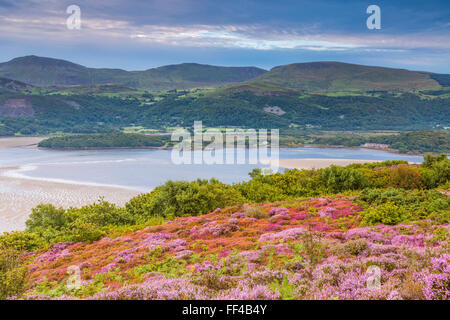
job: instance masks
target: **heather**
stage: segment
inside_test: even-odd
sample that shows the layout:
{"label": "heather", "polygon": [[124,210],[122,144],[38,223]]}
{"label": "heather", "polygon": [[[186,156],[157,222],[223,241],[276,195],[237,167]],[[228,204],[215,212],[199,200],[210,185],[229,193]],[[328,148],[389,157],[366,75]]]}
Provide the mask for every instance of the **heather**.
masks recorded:
{"label": "heather", "polygon": [[449,208],[448,159],[430,155],[422,166],[399,162],[333,167],[321,170],[293,170],[269,175],[257,170],[252,172],[248,181],[230,186],[214,180],[199,180],[192,182],[169,182],[148,193],[134,198],[124,207],[117,207],[104,201],[80,208],[59,209],[49,205],[41,205],[30,215],[26,231],[6,234],[0,237],[2,255],[15,262],[7,264],[7,270],[16,285],[10,286],[4,281],[7,292],[4,296],[27,299],[334,299],[449,299],[450,291]]}
{"label": "heather", "polygon": [[[448,299],[450,274],[449,235],[449,224],[430,220],[423,220],[409,224],[363,226],[363,209],[352,196],[337,195],[266,204],[234,206],[217,210],[205,215],[177,218],[162,224],[91,242],[63,242],[53,245],[46,251],[33,251],[28,254],[29,283],[21,298],[30,299]],[[80,267],[80,288],[68,289],[67,282],[70,276],[66,271],[72,266]],[[366,287],[372,265],[380,268],[380,287],[376,289]],[[247,215],[256,208],[265,214],[257,218]]]}

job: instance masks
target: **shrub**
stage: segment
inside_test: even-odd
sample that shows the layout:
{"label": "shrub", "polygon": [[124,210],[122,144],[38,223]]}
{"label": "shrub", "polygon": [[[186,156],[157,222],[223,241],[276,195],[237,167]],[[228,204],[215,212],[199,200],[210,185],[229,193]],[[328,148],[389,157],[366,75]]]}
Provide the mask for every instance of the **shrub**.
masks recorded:
{"label": "shrub", "polygon": [[27,251],[32,251],[45,246],[45,241],[36,233],[29,232],[23,231],[16,231],[14,232],[7,232],[3,233],[0,237],[0,247],[5,246],[11,247],[20,250]]}
{"label": "shrub", "polygon": [[393,203],[389,202],[374,207],[370,207],[364,211],[362,213],[365,222],[372,225],[381,224],[394,225],[399,223],[402,221],[406,220],[406,214],[405,210],[401,207],[399,207]]}
{"label": "shrub", "polygon": [[32,213],[26,223],[26,230],[28,234],[37,234],[43,241],[40,245],[47,243],[63,242],[68,241],[94,241],[99,239],[105,234],[108,227],[116,227],[126,225],[132,225],[136,222],[133,216],[123,208],[117,208],[115,205],[99,199],[97,203],[79,208],[71,208],[66,210],[61,208],[58,209],[52,205],[40,205],[33,209]]}
{"label": "shrub", "polygon": [[[383,211],[388,203],[393,204],[408,215],[403,215],[401,219],[419,220],[420,219],[431,219],[439,223],[445,223],[450,221],[450,197],[446,196],[435,190],[409,190],[389,188],[390,189],[368,189],[361,192],[356,198],[357,202],[366,208],[373,206],[382,206],[379,210]],[[376,214],[376,207],[362,213],[364,215],[370,211],[369,215],[370,219],[374,218]]]}
{"label": "shrub", "polygon": [[260,208],[256,207],[248,207],[247,209],[246,207],[245,213],[244,213],[246,217],[250,217],[258,219],[264,219],[269,217],[268,214],[261,210]]}
{"label": "shrub", "polygon": [[65,210],[61,208],[57,209],[57,208],[50,204],[41,204],[34,208],[33,208],[28,220],[27,219],[26,224],[27,230],[31,232],[36,231],[43,229],[52,228],[58,229],[62,227],[67,224],[68,220],[65,214]]}
{"label": "shrub", "polygon": [[357,239],[355,240],[350,240],[345,243],[341,244],[338,244],[336,247],[332,248],[331,252],[335,254],[339,254],[346,255],[344,254],[358,255],[365,250],[368,246],[367,242],[363,239]]}
{"label": "shrub", "polygon": [[409,167],[406,165],[401,165],[391,169],[389,178],[388,182],[388,186],[397,188],[410,189],[420,189],[425,187],[425,182],[418,169]]}
{"label": "shrub", "polygon": [[355,169],[348,167],[342,167],[333,165],[323,170],[322,175],[324,182],[326,188],[331,192],[336,193],[349,190],[355,190],[362,189],[367,186],[368,181],[363,171]]}
{"label": "shrub", "polygon": [[241,194],[230,186],[222,183],[214,179],[209,180],[199,180],[191,182],[179,181],[168,181],[163,185],[158,187],[147,195],[142,195],[132,199],[126,206],[127,211],[138,219],[147,218],[154,216],[160,216],[167,217],[199,215],[211,212],[216,208],[229,206],[244,203],[245,201]]}
{"label": "shrub", "polygon": [[27,279],[28,270],[19,251],[11,247],[5,246],[1,246],[0,249],[0,301],[8,297],[19,295],[24,292]]}

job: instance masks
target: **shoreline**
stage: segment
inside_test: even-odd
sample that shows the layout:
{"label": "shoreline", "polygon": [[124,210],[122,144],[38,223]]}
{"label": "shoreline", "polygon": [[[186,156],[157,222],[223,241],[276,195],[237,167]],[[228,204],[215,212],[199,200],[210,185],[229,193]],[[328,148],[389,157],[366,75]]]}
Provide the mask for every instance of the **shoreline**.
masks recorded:
{"label": "shoreline", "polygon": [[7,136],[9,137],[0,137],[0,149],[17,148],[21,147],[24,148],[36,148],[38,147],[38,143],[48,138],[49,137],[43,136],[31,136],[15,137],[11,137]]}
{"label": "shoreline", "polygon": [[122,206],[133,197],[143,192],[141,191],[128,189],[117,186],[97,186],[82,184],[76,184],[64,182],[49,181],[8,176],[6,172],[20,169],[20,166],[12,166],[8,167],[0,167],[0,233],[21,230],[25,229],[25,222],[31,213],[33,208],[42,203],[46,204],[50,203],[57,207],[62,207],[66,209],[70,207],[80,207],[94,203],[102,197],[106,201]]}
{"label": "shoreline", "polygon": [[[0,234],[6,231],[23,230],[27,219],[33,208],[42,203],[50,203],[58,207],[68,208],[85,206],[94,203],[104,196],[104,200],[121,206],[140,193],[149,192],[118,185],[109,185],[85,182],[72,181],[60,179],[50,179],[28,176],[21,173],[28,170],[26,165],[11,165],[0,168]],[[380,162],[377,160],[338,159],[304,159],[279,159],[279,168],[293,168],[302,169],[321,168],[333,165],[346,165],[352,163]],[[0,138],[0,149],[17,148],[37,148],[37,143],[46,137],[10,137],[8,138]],[[137,149],[172,150],[168,148],[154,147],[144,148],[119,148],[120,149]],[[301,147],[282,147],[282,149],[302,148],[315,147],[310,145],[305,145]],[[107,148],[109,150],[118,148]],[[69,151],[67,148],[62,150]]]}
{"label": "shoreline", "polygon": [[[354,146],[353,147],[347,146],[341,146],[319,145],[306,145],[292,146],[280,146],[279,149],[291,149],[312,148],[335,149],[350,149],[355,150],[359,149],[380,151],[384,151],[389,153],[393,153],[406,156],[423,156],[423,153],[413,153],[415,152],[407,153],[402,153],[395,149],[383,149],[366,147]],[[174,150],[174,148],[168,147],[93,147],[71,148],[58,148],[40,147],[36,146],[38,149],[54,151],[81,151],[85,150],[89,151],[102,150],[164,150],[169,151]],[[204,148],[201,150],[206,151],[211,149]],[[241,148],[240,146],[235,148]],[[247,146],[245,149],[249,149]],[[226,147],[221,149],[227,149]]]}

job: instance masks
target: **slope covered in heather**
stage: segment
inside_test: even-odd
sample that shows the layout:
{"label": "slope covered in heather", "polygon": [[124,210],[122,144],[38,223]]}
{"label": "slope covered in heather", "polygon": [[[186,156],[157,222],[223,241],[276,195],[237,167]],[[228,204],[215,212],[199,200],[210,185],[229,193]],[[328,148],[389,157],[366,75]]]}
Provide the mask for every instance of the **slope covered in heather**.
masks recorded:
{"label": "slope covered in heather", "polygon": [[[196,217],[179,218],[164,225],[151,227],[116,237],[107,237],[93,243],[60,243],[47,252],[38,254],[31,266],[31,281],[37,285],[30,292],[29,299],[65,298],[114,299],[349,299],[442,299],[449,296],[439,285],[440,277],[450,262],[448,242],[435,236],[449,230],[449,226],[404,224],[395,226],[381,225],[370,227],[359,227],[361,206],[354,202],[351,197],[338,196],[253,206],[253,211],[260,210],[261,214],[255,217],[247,214],[252,209],[235,207]],[[72,266],[80,266],[82,276],[82,287],[71,292],[63,289],[66,278],[66,270]],[[368,288],[365,283],[371,274],[368,270],[372,265],[381,269],[381,284],[379,288]]]}
{"label": "slope covered in heather", "polygon": [[[10,275],[8,282],[0,282],[0,298],[5,296],[29,299],[348,299],[449,299],[450,223],[449,159],[443,156],[426,156],[423,165],[410,165],[399,160],[312,170],[293,170],[265,176],[260,170],[253,171],[249,181],[230,186],[213,179],[190,182],[168,182],[149,193],[138,195],[121,208],[103,201],[80,208],[58,209],[50,205],[39,205],[29,217],[26,231],[0,235],[0,258]],[[375,272],[379,277],[377,281],[368,281]]]}

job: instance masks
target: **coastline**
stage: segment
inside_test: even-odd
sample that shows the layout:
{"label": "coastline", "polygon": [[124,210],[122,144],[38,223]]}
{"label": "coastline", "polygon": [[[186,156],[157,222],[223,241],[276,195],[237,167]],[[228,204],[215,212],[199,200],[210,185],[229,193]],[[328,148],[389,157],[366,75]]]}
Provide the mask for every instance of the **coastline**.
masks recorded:
{"label": "coastline", "polygon": [[[314,148],[345,149],[351,149],[355,150],[360,149],[382,151],[408,156],[423,156],[423,153],[411,152],[403,153],[395,149],[386,149],[376,148],[357,146],[326,145],[304,144],[296,146],[288,145],[290,146],[284,146],[280,145],[279,148],[282,149],[310,148]],[[43,150],[66,151],[92,150],[156,150],[166,150],[170,151],[174,149],[174,147],[168,147],[164,146],[160,147],[82,147],[76,148],[72,147],[68,148],[61,148],[39,147],[36,143],[36,147]],[[244,149],[249,149],[249,147],[245,145]],[[203,150],[208,150],[207,148],[203,148]],[[237,149],[242,147],[236,146]],[[221,148],[226,150],[226,147]]]}
{"label": "coastline", "polygon": [[17,177],[11,177],[6,174],[7,172],[20,169],[19,165],[14,167],[0,167],[0,233],[7,231],[23,230],[27,219],[33,208],[42,203],[50,203],[58,207],[68,208],[71,207],[78,207],[94,203],[102,197],[105,200],[120,206],[125,204],[130,199],[141,192],[137,190],[133,190],[119,187],[107,186],[99,186],[40,180]]}
{"label": "coastline", "polygon": [[[79,207],[94,203],[102,196],[105,200],[120,206],[125,204],[133,197],[144,191],[119,186],[54,179],[44,179],[25,176],[22,172],[27,171],[26,166],[13,165],[5,167],[0,167],[0,233],[7,231],[24,230],[26,220],[33,208],[42,203],[50,203],[58,207]],[[345,165],[353,163],[379,162],[375,160],[341,159],[310,159],[285,159],[279,160],[279,167],[303,169],[322,168],[332,165]],[[10,137],[8,138],[0,138],[0,149],[17,148],[36,148],[39,141],[46,137]],[[105,148],[109,149],[147,149],[172,150],[168,148],[154,147],[144,148]],[[302,147],[312,147],[310,144]]]}

